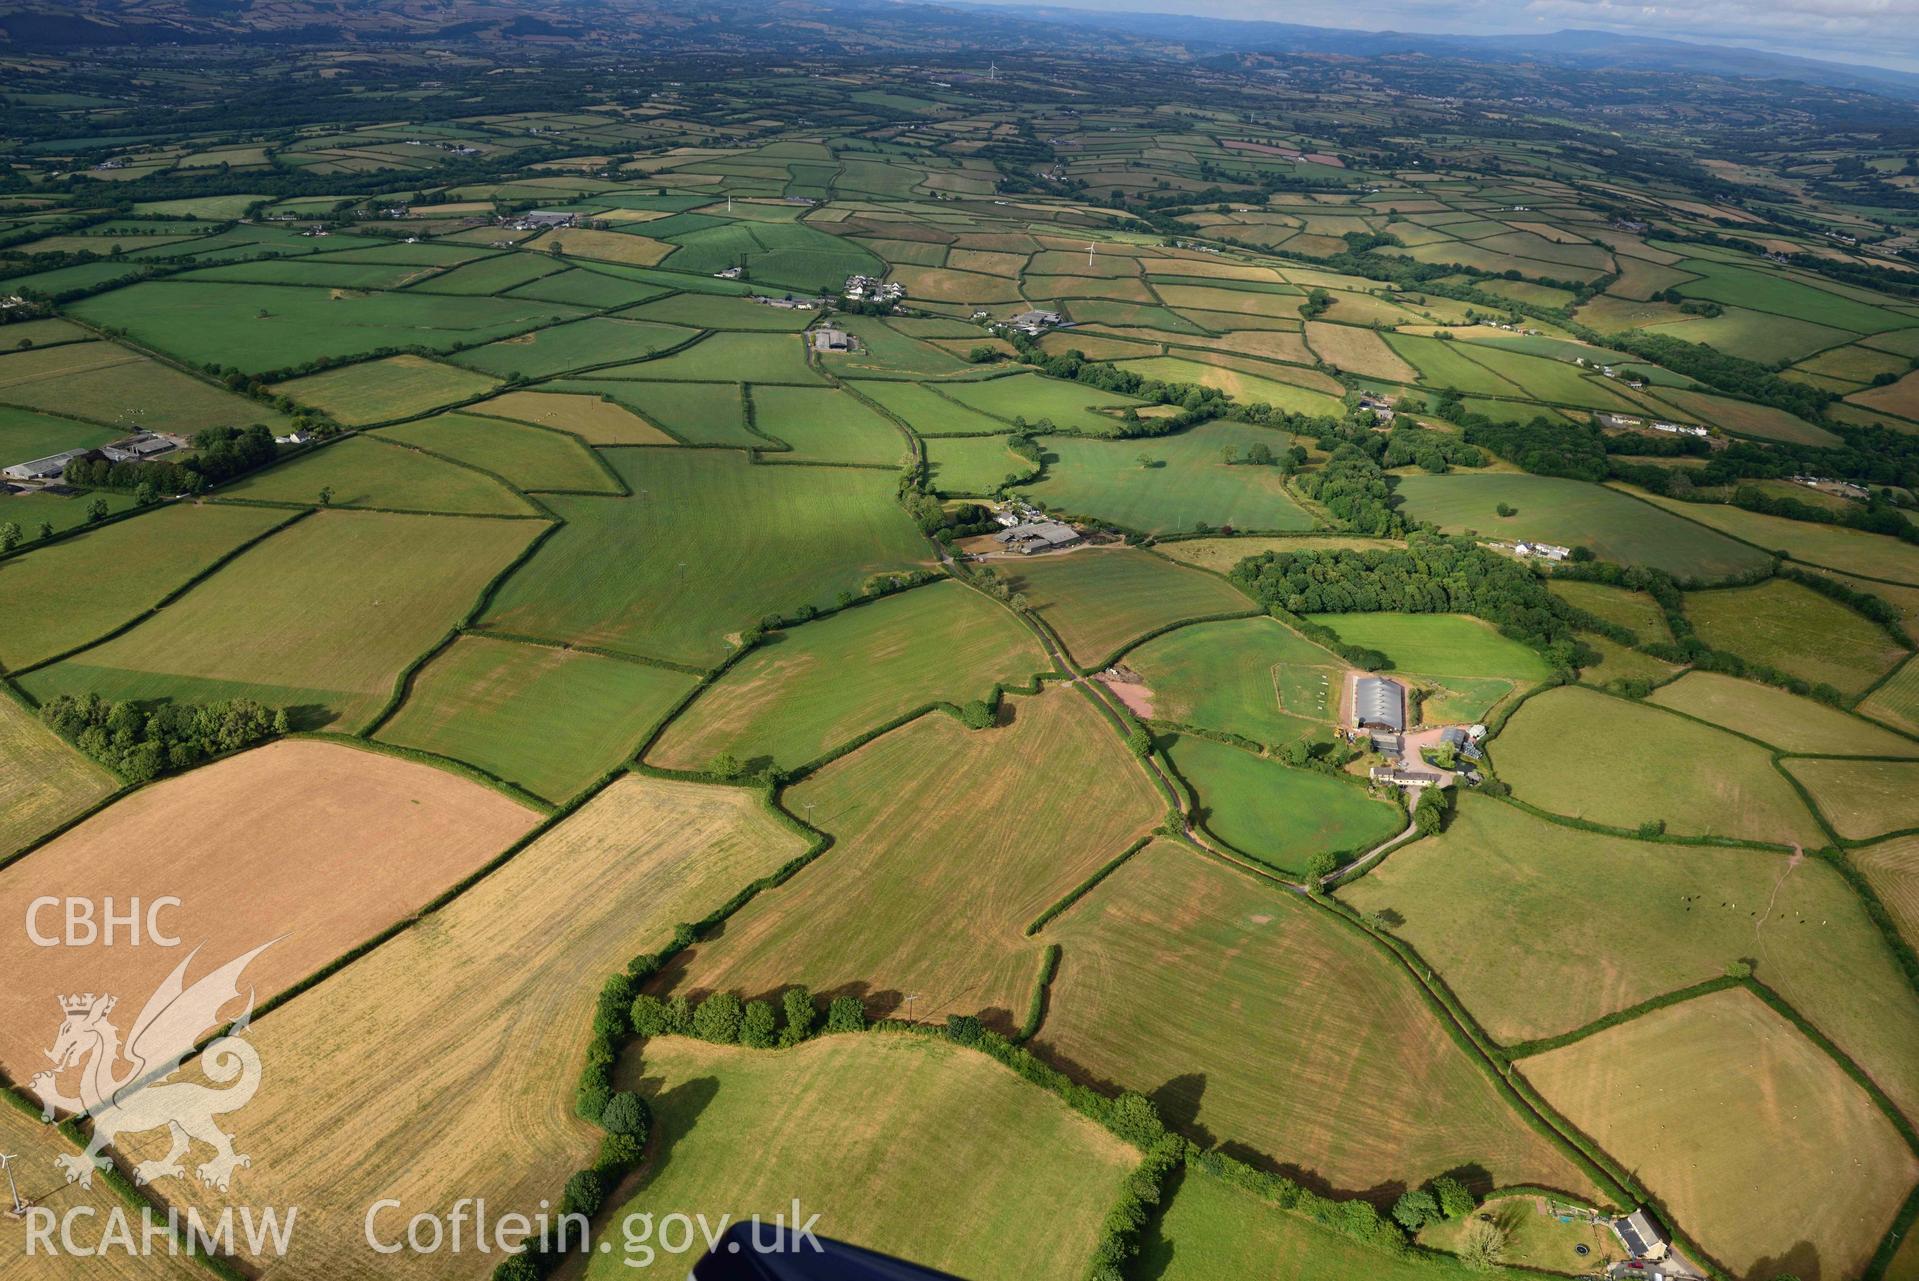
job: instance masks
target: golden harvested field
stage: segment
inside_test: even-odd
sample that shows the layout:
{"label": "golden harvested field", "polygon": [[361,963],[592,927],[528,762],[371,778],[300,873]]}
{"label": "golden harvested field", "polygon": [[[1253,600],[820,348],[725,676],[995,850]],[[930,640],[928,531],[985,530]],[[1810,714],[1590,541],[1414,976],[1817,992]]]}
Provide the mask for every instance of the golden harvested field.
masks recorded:
{"label": "golden harvested field", "polygon": [[590,394],[512,391],[471,406],[467,412],[482,413],[573,432],[592,445],[673,445],[675,439],[626,407]]}
{"label": "golden harvested field", "polygon": [[524,247],[544,252],[560,249],[565,255],[637,266],[654,266],[677,249],[677,245],[636,234],[575,228],[560,228],[526,241]]}
{"label": "golden harvested field", "polygon": [[1365,934],[1297,901],[1290,893],[1179,845],[1161,841],[1141,851],[1041,932],[1040,939],[1059,943],[1063,955],[1034,1049],[1083,1079],[1153,1094],[1165,1116],[1208,1143],[1239,1145],[1342,1190],[1364,1190],[1399,1182],[1411,1185],[1470,1162],[1485,1166],[1497,1184],[1534,1183],[1585,1193],[1585,1177],[1531,1130],[1422,1003],[1412,980]]}
{"label": "golden harvested field", "polygon": [[[67,1182],[54,1163],[57,1156],[76,1153],[80,1150],[50,1126],[0,1100],[0,1150],[15,1156],[11,1164],[21,1198],[60,1217],[89,1207],[98,1218],[75,1217],[75,1243],[85,1246],[100,1239],[110,1216],[119,1209],[139,1241],[140,1212],[132,1208],[101,1179],[89,1190]],[[38,1281],[206,1281],[211,1273],[189,1257],[170,1257],[163,1249],[151,1255],[111,1249],[94,1258],[60,1252],[37,1252],[32,1263],[14,1263],[26,1255],[28,1221],[0,1213],[0,1258],[8,1261],[9,1273]]]}
{"label": "golden harvested field", "polygon": [[1910,945],[1919,946],[1919,836],[1906,836],[1847,852],[1847,859],[1865,875],[1874,892],[1893,917],[1901,934]]}
{"label": "golden harvested field", "polygon": [[[157,945],[36,948],[19,927],[0,935],[0,960],[11,979],[0,991],[0,1065],[18,1082],[46,1066],[40,1056],[59,1024],[54,996],[71,991],[110,991],[133,1013],[191,948],[203,949],[194,976],[277,938],[244,975],[260,1001],[281,991],[420,908],[483,865],[534,826],[540,815],[479,784],[426,765],[330,741],[283,740],[144,787],[0,872],[0,917],[19,923],[35,897],[50,895],[147,902],[169,894],[182,900],[158,922],[180,941],[178,950]],[[59,933],[58,911],[41,914],[41,932]],[[203,817],[217,807],[222,821],[211,828]]]}
{"label": "golden harvested field", "polygon": [[1793,1026],[1749,993],[1734,988],[1660,1010],[1523,1063],[1520,1068],[1551,1104],[1640,1177],[1704,1248],[1739,1275],[1857,1277],[1919,1174],[1919,1161],[1862,1089]]}
{"label": "golden harvested field", "polygon": [[1770,686],[1717,673],[1694,671],[1653,692],[1646,701],[1700,718],[1750,736],[1790,753],[1919,757],[1919,740],[1892,733],[1870,722],[1814,700]]}
{"label": "golden harvested field", "polygon": [[1879,410],[1911,420],[1919,420],[1919,374],[1909,373],[1897,382],[1858,392],[1847,398],[1851,401],[1872,410]]}
{"label": "golden harvested field", "polygon": [[[970,732],[949,715],[929,714],[833,763],[784,795],[785,807],[836,837],[834,846],[785,885],[750,902],[715,939],[700,944],[668,972],[666,984],[683,991],[733,990],[756,998],[800,982],[822,995],[859,994],[872,1016],[908,1013],[904,997],[913,993],[912,1017],[937,1021],[952,1013],[979,1013],[1001,1030],[1019,1024],[1031,992],[1040,944],[1022,934],[1028,923],[1133,842],[1162,815],[1161,801],[1106,721],[1079,691],[1054,686],[1040,696],[1009,699],[1011,725]],[[1074,779],[1072,805],[1056,804],[1059,778]]]}
{"label": "golden harvested field", "polygon": [[1788,759],[1784,767],[1810,791],[1819,807],[1841,837],[1850,840],[1869,840],[1888,833],[1919,827],[1919,761]]}
{"label": "golden harvested field", "polygon": [[39,723],[33,713],[13,698],[0,692],[0,796],[6,799],[0,810],[0,861],[112,792],[119,784],[108,771],[88,760]]}
{"label": "golden harvested field", "polygon": [[[365,1208],[387,1196],[413,1209],[445,1210],[458,1196],[484,1196],[494,1213],[532,1212],[595,1152],[598,1130],[574,1117],[571,1103],[600,983],[638,953],[663,946],[677,922],[698,918],[804,851],[805,841],[777,822],[749,791],[626,776],[454,902],[255,1024],[250,1036],[265,1066],[259,1094],[230,1118],[253,1160],[226,1195],[179,1183],[175,1193],[206,1209],[237,1202],[303,1206],[293,1252],[262,1272],[268,1280],[385,1281],[394,1277],[471,1277],[474,1260],[452,1253],[375,1256],[363,1239]],[[135,1147],[134,1160],[156,1155],[162,1143]]]}
{"label": "golden harvested field", "polygon": [[1417,381],[1419,373],[1395,352],[1378,333],[1371,329],[1309,320],[1305,326],[1305,338],[1322,360],[1340,370],[1370,377],[1409,383]]}
{"label": "golden harvested field", "polygon": [[[1087,1118],[982,1054],[928,1037],[877,1033],[824,1037],[775,1054],[675,1037],[652,1039],[622,1064],[622,1087],[636,1088],[652,1103],[660,1150],[671,1152],[643,1172],[618,1213],[770,1215],[788,1208],[793,1197],[821,1215],[818,1233],[973,1278],[1073,1281],[1084,1275],[1101,1222],[1141,1154]],[[622,1254],[616,1240],[613,1254],[597,1256],[585,1271],[592,1278],[635,1277],[639,1257]],[[887,1142],[903,1134],[939,1135],[938,1142]],[[672,1260],[677,1275],[690,1260]]]}

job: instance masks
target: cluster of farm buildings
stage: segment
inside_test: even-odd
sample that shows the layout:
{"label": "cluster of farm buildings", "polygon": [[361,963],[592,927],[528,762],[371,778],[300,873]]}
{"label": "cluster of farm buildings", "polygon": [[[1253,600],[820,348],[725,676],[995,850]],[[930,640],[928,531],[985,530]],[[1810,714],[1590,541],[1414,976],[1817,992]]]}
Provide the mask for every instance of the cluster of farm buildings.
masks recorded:
{"label": "cluster of farm buildings", "polygon": [[0,467],[0,477],[9,482],[44,485],[59,482],[69,462],[100,458],[113,463],[148,461],[186,447],[188,442],[179,437],[165,434],[142,432],[96,448],[80,448]]}

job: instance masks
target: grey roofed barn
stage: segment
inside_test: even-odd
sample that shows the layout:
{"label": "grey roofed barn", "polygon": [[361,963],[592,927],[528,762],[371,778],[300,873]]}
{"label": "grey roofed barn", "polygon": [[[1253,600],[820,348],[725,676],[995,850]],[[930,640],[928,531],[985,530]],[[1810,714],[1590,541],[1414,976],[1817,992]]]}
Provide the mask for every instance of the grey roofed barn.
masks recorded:
{"label": "grey roofed barn", "polygon": [[1396,682],[1385,678],[1366,676],[1356,680],[1354,695],[1354,722],[1357,727],[1403,732],[1406,727],[1404,688]]}

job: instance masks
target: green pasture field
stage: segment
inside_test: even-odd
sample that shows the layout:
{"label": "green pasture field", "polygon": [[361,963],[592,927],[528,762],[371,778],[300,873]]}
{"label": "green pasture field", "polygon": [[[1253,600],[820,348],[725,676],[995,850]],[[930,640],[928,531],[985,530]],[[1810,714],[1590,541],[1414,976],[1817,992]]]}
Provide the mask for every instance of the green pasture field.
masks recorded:
{"label": "green pasture field", "polygon": [[1060,436],[1043,438],[1040,446],[1049,455],[1046,476],[1021,490],[1029,498],[1055,509],[1110,522],[1148,535],[1190,531],[1200,525],[1264,531],[1288,531],[1312,529],[1314,520],[1287,492],[1285,474],[1279,467],[1224,462],[1227,449],[1242,460],[1253,445],[1262,444],[1279,456],[1294,443],[1288,434],[1246,424],[1213,421],[1173,435],[1122,441],[1099,441]]}
{"label": "green pasture field", "polygon": [[1903,659],[1908,652],[1880,627],[1836,601],[1790,580],[1774,578],[1753,586],[1688,593],[1685,600],[1687,615],[1706,645],[1770,666],[1816,684],[1826,683],[1851,696],[1862,692]]}
{"label": "green pasture field", "polygon": [[14,523],[20,528],[24,547],[39,539],[41,525],[50,525],[55,534],[62,534],[89,523],[89,510],[96,501],[106,504],[109,515],[117,515],[136,506],[136,495],[120,491],[95,490],[58,492],[45,490],[24,490],[10,495],[0,495],[0,523]]}
{"label": "green pasture field", "polygon": [[1165,1118],[1206,1146],[1225,1146],[1246,1158],[1311,1172],[1314,1182],[1343,1191],[1415,1184],[1470,1163],[1499,1185],[1536,1183],[1584,1193],[1585,1177],[1526,1125],[1425,1004],[1416,985],[1377,943],[1282,888],[1173,842],[1158,841],[1136,854],[1040,933],[1063,950],[1034,1050],[1086,1079],[1150,1093]]}
{"label": "green pasture field", "polygon": [[575,267],[534,281],[509,291],[509,296],[595,309],[635,304],[660,296],[663,290],[636,282],[616,277],[601,271]]}
{"label": "green pasture field", "polygon": [[1096,410],[1141,407],[1146,403],[1120,394],[1044,377],[1034,373],[1022,373],[986,381],[944,384],[940,393],[966,406],[1010,422],[1022,417],[1031,425],[1050,420],[1055,426],[1096,435],[1112,435],[1117,429],[1119,419]]}
{"label": "green pasture field", "polygon": [[1648,593],[1605,584],[1568,579],[1553,579],[1548,582],[1549,590],[1572,606],[1608,622],[1631,630],[1641,643],[1670,642],[1671,634],[1662,609]]}
{"label": "green pasture field", "polygon": [[840,591],[856,591],[873,575],[910,569],[929,558],[924,541],[894,500],[895,479],[884,472],[837,468],[756,466],[736,452],[642,447],[609,451],[604,455],[634,494],[629,498],[553,495],[544,500],[567,522],[503,585],[482,621],[486,626],[582,645],[597,646],[706,667],[719,663],[730,649],[728,637],[767,615],[832,604]]}
{"label": "green pasture field", "polygon": [[389,443],[380,438],[352,436],[311,451],[295,459],[245,477],[220,489],[220,497],[311,506],[320,505],[322,489],[331,490],[330,505],[457,514],[531,516],[535,509],[487,473],[444,460],[399,443]]}
{"label": "green pasture field", "polygon": [[792,452],[769,455],[778,461],[863,464],[897,467],[905,463],[909,452],[906,436],[889,420],[846,391],[830,388],[754,385],[749,388],[756,431],[792,446]]}
{"label": "green pasture field", "polygon": [[[1919,1097],[1919,1005],[1878,929],[1843,876],[1821,861],[1740,849],[1676,848],[1567,827],[1477,795],[1464,795],[1444,834],[1397,850],[1337,894],[1359,911],[1393,915],[1392,931],[1412,943],[1494,1039],[1510,1045],[1571,1032],[1618,1010],[1717,977],[1736,959],[1754,962],[1756,975],[1860,1062],[1909,1114]],[[1620,941],[1655,939],[1661,945],[1620,947]]]}
{"label": "green pasture field", "polygon": [[1782,410],[1722,396],[1676,388],[1661,388],[1659,397],[1679,411],[1679,416],[1697,420],[1733,433],[1799,444],[1835,446],[1841,442],[1834,434]]}
{"label": "green pasture field", "polygon": [[929,439],[924,443],[931,485],[938,493],[956,495],[983,495],[995,490],[1009,478],[1023,479],[1034,472],[1036,466],[1008,449],[1006,436],[985,437],[950,437]]}
{"label": "green pasture field", "polygon": [[1260,617],[1197,624],[1177,629],[1149,641],[1127,654],[1123,663],[1145,680],[1144,696],[1155,719],[1231,733],[1274,746],[1301,737],[1326,738],[1326,726],[1337,718],[1344,661],[1304,640],[1274,619]]}
{"label": "green pasture field", "polygon": [[696,331],[670,325],[597,317],[545,328],[459,353],[450,358],[456,364],[502,378],[516,376],[545,377],[573,370],[640,360],[697,337]]}
{"label": "green pasture field", "polygon": [[[0,561],[0,595],[11,601],[34,601],[33,609],[0,609],[0,664],[16,670],[93,640],[147,610],[221,556],[288,519],[288,511],[198,504],[176,503]],[[9,512],[21,499],[0,500],[0,511]]]}
{"label": "green pasture field", "polygon": [[1727,504],[1683,503],[1668,499],[1648,498],[1653,503],[1761,548],[1779,550],[1809,565],[1919,587],[1919,548],[1888,536],[1750,512]]}
{"label": "green pasture field", "polygon": [[[823,357],[824,365],[842,378],[867,380],[910,378],[945,379],[981,375],[985,371],[964,361],[950,352],[900,330],[878,317],[838,316],[834,322],[856,338],[861,349],[851,353],[832,353]],[[990,337],[983,331],[975,330],[980,344],[990,344]]]}
{"label": "green pasture field", "polygon": [[114,777],[63,742],[14,697],[0,693],[0,794],[7,796],[7,804],[0,808],[0,860],[5,858],[103,799],[120,785]]}
{"label": "green pasture field", "polygon": [[1819,350],[1846,342],[1857,335],[1840,329],[1792,317],[1731,307],[1718,317],[1682,318],[1676,323],[1658,325],[1656,333],[1689,342],[1715,346],[1722,351],[1738,352],[1748,359],[1767,364],[1797,360]]}
{"label": "green pasture field", "polygon": [[[792,1199],[821,1210],[818,1233],[982,1281],[1075,1281],[1087,1271],[1100,1225],[1139,1154],[1063,1103],[978,1053],[928,1037],[875,1034],[826,1037],[774,1054],[677,1038],[652,1039],[630,1055],[619,1076],[649,1100],[660,1155],[628,1188],[629,1200],[610,1207],[618,1219],[635,1213],[732,1215],[736,1221],[790,1212]],[[594,1258],[583,1274],[590,1279],[631,1276],[642,1255],[628,1256],[617,1238],[611,1252]],[[902,1133],[939,1133],[942,1143],[892,1145],[882,1178],[874,1178],[873,1146]],[[652,1260],[683,1271],[692,1259],[655,1254]]]}
{"label": "green pasture field", "polygon": [[1842,839],[1862,841],[1919,827],[1919,761],[1796,759],[1785,760],[1784,767],[1807,788],[1822,812]]}
{"label": "green pasture field", "polygon": [[1919,757],[1919,740],[1894,734],[1870,722],[1811,699],[1800,697],[1775,687],[1711,672],[1695,671],[1654,691],[1647,700],[1756,738],[1789,753]]}
{"label": "green pasture field", "polygon": [[416,263],[385,263],[306,258],[301,259],[228,262],[180,274],[178,280],[201,284],[236,283],[359,290],[390,290],[425,280],[445,270],[441,267]]}
{"label": "green pasture field", "polygon": [[908,423],[915,433],[924,437],[1001,435],[1005,432],[1006,423],[951,400],[928,386],[906,382],[862,381],[858,391]]}
{"label": "green pasture field", "polygon": [[807,365],[804,341],[793,333],[714,332],[687,348],[657,358],[595,371],[593,377],[608,380],[686,381],[778,383],[817,385],[824,381],[820,374]]}
{"label": "green pasture field", "polygon": [[1874,892],[1891,916],[1900,935],[1909,946],[1919,939],[1919,837],[1908,836],[1879,842],[1866,847],[1847,851],[1847,861],[1865,876]]}
{"label": "green pasture field", "polygon": [[[0,405],[0,455],[10,461],[4,465],[36,459],[75,448],[92,448],[119,438],[125,431],[28,409]],[[10,518],[0,513],[0,520]]]}
{"label": "green pasture field", "polygon": [[322,410],[344,424],[361,425],[410,417],[442,406],[464,402],[485,395],[498,385],[493,378],[416,356],[404,355],[344,366],[275,386],[274,391]]}
{"label": "green pasture field", "polygon": [[1919,663],[1908,660],[1895,674],[1868,696],[1860,706],[1861,711],[1911,734],[1919,735]]}
{"label": "green pasture field", "polygon": [[1703,259],[1689,259],[1677,264],[1680,269],[1696,273],[1699,278],[1677,286],[1682,296],[1711,300],[1863,334],[1919,325],[1919,318],[1860,302],[1820,288],[1802,284],[1779,275]]}
{"label": "green pasture field", "polygon": [[1768,1275],[1783,1262],[1816,1259],[1821,1275],[1860,1276],[1919,1173],[1919,1161],[1863,1089],[1785,1019],[1746,991],[1723,991],[1658,1011],[1525,1063],[1521,1069],[1551,1105],[1635,1172],[1704,1249],[1738,1275]]}
{"label": "green pasture field", "polygon": [[142,429],[192,435],[207,427],[261,424],[283,429],[289,420],[277,410],[116,346],[121,357],[85,368],[77,367],[76,356],[86,349],[107,345],[89,343],[64,345],[0,357],[0,405],[120,425],[127,431]]}
{"label": "green pasture field", "polygon": [[1313,1278],[1317,1281],[1470,1281],[1474,1278],[1514,1281],[1530,1275],[1501,1268],[1482,1273],[1432,1254],[1396,1256],[1368,1247],[1305,1216],[1285,1211],[1190,1165],[1175,1181],[1169,1203],[1144,1231],[1140,1254],[1131,1274],[1145,1281],[1215,1281],[1223,1277]]}
{"label": "green pasture field", "polygon": [[850,274],[884,274],[885,263],[856,243],[798,223],[735,222],[665,237],[679,247],[662,262],[673,271],[710,274],[736,265],[744,254],[750,278],[757,285],[812,291],[837,290]]}
{"label": "green pasture field", "polygon": [[1197,820],[1213,837],[1244,854],[1291,875],[1304,876],[1315,853],[1331,852],[1350,859],[1402,830],[1406,818],[1399,808],[1370,797],[1361,781],[1289,767],[1247,751],[1203,737],[1181,735],[1167,747],[1168,756],[1197,799]]}
{"label": "green pasture field", "polygon": [[[1702,526],[1677,519],[1667,520],[1623,493],[1583,481],[1518,473],[1473,474],[1451,473],[1443,475],[1411,475],[1398,478],[1396,488],[1412,518],[1432,521],[1451,534],[1473,529],[1484,536],[1508,539],[1536,539],[1570,546],[1589,545],[1601,559],[1661,569],[1682,579],[1715,580],[1765,566],[1769,558],[1765,552],[1738,544]],[[1496,515],[1501,502],[1518,509],[1511,519]]]}
{"label": "green pasture field", "polygon": [[1713,728],[1636,703],[1584,688],[1565,687],[1538,694],[1518,709],[1492,744],[1491,756],[1498,773],[1521,799],[1551,812],[1616,827],[1632,828],[1659,820],[1674,834],[1723,836],[1781,844],[1799,842],[1815,847],[1824,844],[1823,834],[1789,783],[1773,768],[1768,750]]}
{"label": "green pasture field", "polygon": [[1158,542],[1154,549],[1161,554],[1183,563],[1224,574],[1230,572],[1241,560],[1270,551],[1339,550],[1361,551],[1401,546],[1399,542],[1348,534],[1329,533],[1299,536],[1277,537],[1248,536],[1183,539]]}
{"label": "green pasture field", "polygon": [[1097,548],[1063,554],[1041,555],[990,563],[1016,591],[1025,595],[1033,612],[1056,632],[1075,662],[1087,667],[1104,662],[1130,640],[1178,621],[1224,614],[1255,612],[1255,604],[1227,583],[1135,549]]}
{"label": "green pasture field", "polygon": [[[835,837],[833,848],[777,889],[761,893],[727,921],[725,930],[675,960],[662,984],[679,991],[735,990],[748,997],[765,997],[798,982],[820,995],[858,994],[871,1018],[900,1014],[936,1024],[951,1014],[975,1014],[996,1030],[1011,1032],[1029,1004],[1042,942],[1024,934],[1029,923],[1129,847],[1163,816],[1163,801],[1106,720],[1082,691],[1056,686],[1035,697],[1009,699],[999,728],[972,731],[950,715],[931,713],[833,762],[782,795],[785,808]],[[1075,779],[1073,805],[1057,804],[1060,778]]]}
{"label": "green pasture field", "polygon": [[414,291],[474,296],[496,296],[564,270],[564,264],[547,255],[528,252],[508,252],[481,258],[411,285]]}
{"label": "green pasture field", "polygon": [[1473,342],[1454,343],[1462,355],[1489,368],[1531,397],[1548,403],[1604,410],[1630,412],[1637,406],[1612,390],[1604,377],[1590,376],[1573,362],[1530,355],[1493,345]]}
{"label": "green pasture field", "polygon": [[498,418],[467,413],[448,413],[380,429],[376,437],[427,450],[488,471],[524,490],[556,490],[619,493],[617,482],[592,452],[571,434]]}
{"label": "green pasture field", "polygon": [[[466,411],[477,416],[491,416],[572,434],[591,446],[676,444],[674,437],[591,384],[551,383],[536,391],[511,391],[474,404]],[[630,388],[636,384],[601,384],[605,388]],[[733,411],[737,418],[742,414],[735,395]]]}
{"label": "green pasture field", "polygon": [[463,760],[552,802],[563,802],[635,751],[645,733],[693,686],[694,677],[673,670],[586,653],[506,641],[468,633],[417,673],[405,704],[377,733],[379,740]]}
{"label": "green pasture field", "polygon": [[1429,688],[1422,706],[1421,722],[1428,724],[1483,720],[1509,694],[1546,678],[1550,668],[1536,651],[1500,635],[1489,623],[1462,615],[1428,615],[1381,613],[1315,615],[1314,621],[1332,628],[1344,641],[1388,654],[1396,673],[1404,673],[1413,684]]}
{"label": "green pasture field", "polygon": [[1582,678],[1588,683],[1611,688],[1615,682],[1640,680],[1655,682],[1668,679],[1679,671],[1678,665],[1665,662],[1639,650],[1622,646],[1597,633],[1580,633],[1579,639],[1599,655],[1597,662],[1580,669]]}
{"label": "green pasture field", "polygon": [[641,304],[622,313],[622,317],[700,329],[791,332],[806,328],[818,315],[817,311],[775,307],[743,298],[709,294],[681,293]]}
{"label": "green pasture field", "polygon": [[1404,334],[1391,333],[1383,336],[1395,353],[1419,369],[1419,384],[1436,389],[1453,389],[1467,395],[1504,396],[1525,396],[1522,389],[1471,358],[1464,349],[1466,344]]}
{"label": "green pasture field", "polygon": [[197,364],[216,363],[255,373],[293,368],[321,358],[349,358],[382,349],[418,347],[433,351],[486,342],[576,314],[575,308],[529,300],[387,292],[369,293],[285,286],[151,281],[81,300],[71,306],[73,313],[92,323],[126,330],[136,341]]}
{"label": "green pasture field", "polygon": [[684,443],[749,448],[769,448],[772,442],[748,429],[742,386],[731,383],[659,383],[611,380],[571,379],[543,385],[550,392],[588,394],[607,397]]}
{"label": "green pasture field", "polygon": [[671,724],[647,756],[649,764],[700,771],[724,752],[749,765],[765,760],[787,770],[813,761],[834,747],[929,702],[959,704],[988,696],[995,685],[1024,686],[1050,665],[1036,638],[1016,617],[981,594],[951,582],[941,582],[886,597],[768,637],[709,688]]}
{"label": "green pasture field", "polygon": [[287,710],[295,725],[310,728],[334,722],[349,730],[362,726],[386,702],[401,671],[464,617],[485,585],[517,556],[543,526],[535,521],[327,510],[298,522],[240,556],[174,603],[126,633],[22,679],[36,698],[96,692],[113,699],[169,697],[197,701],[244,696]]}

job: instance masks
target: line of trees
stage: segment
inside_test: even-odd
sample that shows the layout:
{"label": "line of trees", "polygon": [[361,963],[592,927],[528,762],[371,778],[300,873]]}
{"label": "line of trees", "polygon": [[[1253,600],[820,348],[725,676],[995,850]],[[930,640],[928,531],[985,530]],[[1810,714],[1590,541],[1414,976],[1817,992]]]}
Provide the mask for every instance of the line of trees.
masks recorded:
{"label": "line of trees", "polygon": [[158,493],[197,493],[263,466],[274,459],[278,450],[271,430],[260,423],[244,428],[227,426],[202,429],[191,439],[197,454],[178,463],[163,460],[111,462],[103,458],[79,459],[68,462],[62,475],[69,483],[88,487],[137,490],[149,485]]}

